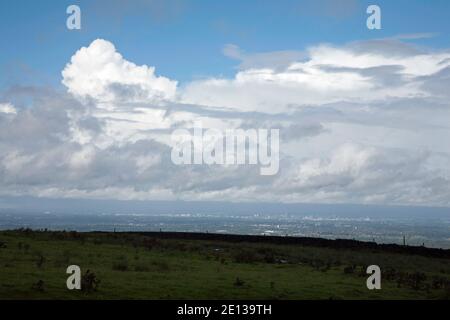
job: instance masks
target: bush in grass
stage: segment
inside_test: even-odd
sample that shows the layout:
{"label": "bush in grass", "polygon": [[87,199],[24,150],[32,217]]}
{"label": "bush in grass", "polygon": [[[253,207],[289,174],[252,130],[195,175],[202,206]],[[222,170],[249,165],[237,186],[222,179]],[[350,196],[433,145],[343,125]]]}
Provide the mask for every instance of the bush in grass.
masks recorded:
{"label": "bush in grass", "polygon": [[37,252],[35,255],[35,262],[37,267],[40,268],[42,267],[46,260],[45,256],[40,252]]}
{"label": "bush in grass", "polygon": [[245,281],[241,279],[238,277],[235,279],[234,286],[239,287],[241,287],[245,285]]}
{"label": "bush in grass", "polygon": [[425,274],[421,272],[415,272],[409,276],[409,283],[411,287],[415,290],[419,290],[422,289],[423,285],[423,282],[426,281],[427,278]]}
{"label": "bush in grass", "polygon": [[316,270],[320,270],[326,266],[325,262],[324,262],[321,260],[316,259],[311,261],[311,266]]}
{"label": "bush in grass", "polygon": [[[368,276],[366,270],[367,272],[367,267],[363,266],[359,266],[361,267],[357,267],[357,275],[360,277],[366,277]],[[383,275],[384,277],[384,272]]]}
{"label": "bush in grass", "polygon": [[271,264],[276,263],[276,261],[277,261],[274,253],[270,252],[269,252],[265,254],[263,260],[264,258],[264,262]]}
{"label": "bush in grass", "polygon": [[81,282],[81,288],[83,292],[89,293],[95,291],[97,291],[100,283],[100,281],[97,277],[95,273],[92,272],[88,269],[84,275],[82,275]]}
{"label": "bush in grass", "polygon": [[277,257],[276,259],[277,253],[274,249],[265,247],[261,247],[263,248],[259,248],[256,250],[257,254],[261,256],[263,261],[267,263],[272,264],[277,262]]}
{"label": "bush in grass", "polygon": [[450,281],[443,277],[438,276],[434,276],[432,279],[432,288],[435,289],[443,289],[447,287],[447,285],[450,290]]}
{"label": "bush in grass", "polygon": [[32,289],[37,291],[40,292],[44,292],[45,290],[45,284],[43,280],[38,280],[37,282],[32,285]]}

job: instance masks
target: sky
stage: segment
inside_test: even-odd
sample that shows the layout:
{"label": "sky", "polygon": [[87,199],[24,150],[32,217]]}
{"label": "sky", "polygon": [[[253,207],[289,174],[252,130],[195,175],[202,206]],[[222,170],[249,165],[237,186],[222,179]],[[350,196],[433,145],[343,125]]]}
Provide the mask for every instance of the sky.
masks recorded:
{"label": "sky", "polygon": [[[344,203],[450,207],[450,106],[449,102],[450,68],[450,2],[442,0],[422,1],[294,0],[268,1],[135,0],[41,1],[7,0],[0,4],[0,197],[19,196],[130,200],[259,201],[298,203]],[[258,168],[250,166],[177,166],[171,160],[171,133],[177,129],[192,129],[199,120],[207,128],[278,128],[280,132],[280,170],[275,176],[260,176]],[[382,13],[382,30],[368,30],[366,7],[371,4],[379,5]],[[81,30],[68,30],[66,9],[71,3],[81,7]]]}
{"label": "sky", "polygon": [[[384,29],[373,32],[365,27],[367,16],[365,8],[374,1],[345,0],[341,1],[326,0],[284,1],[256,0],[243,1],[131,0],[125,5],[119,0],[70,1],[58,0],[29,1],[25,0],[7,1],[0,2],[1,38],[4,44],[0,53],[2,72],[0,78],[0,83],[9,85],[22,82],[56,85],[60,83],[60,73],[71,54],[99,37],[113,42],[128,59],[138,64],[149,64],[157,66],[160,73],[185,83],[196,78],[221,75],[231,76],[236,72],[237,61],[223,54],[223,47],[227,44],[235,44],[248,53],[301,50],[318,43],[343,44],[352,41],[371,39],[418,33],[437,33],[437,37],[422,39],[415,42],[445,49],[450,28],[448,17],[450,5],[446,0],[416,1],[397,0],[376,2],[382,9]],[[82,30],[73,33],[65,28],[66,8],[73,3],[79,5],[82,11]]]}

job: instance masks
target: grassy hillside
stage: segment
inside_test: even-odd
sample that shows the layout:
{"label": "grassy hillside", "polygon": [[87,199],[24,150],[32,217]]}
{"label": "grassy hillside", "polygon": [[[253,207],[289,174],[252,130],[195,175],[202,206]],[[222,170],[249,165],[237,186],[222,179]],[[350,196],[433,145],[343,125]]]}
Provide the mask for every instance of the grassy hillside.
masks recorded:
{"label": "grassy hillside", "polygon": [[[437,255],[423,248],[417,252],[396,252],[378,247],[341,247],[275,243],[269,241],[227,241],[227,238],[205,239],[171,237],[166,234],[45,232],[21,230],[0,232],[0,299],[7,299],[327,299],[448,299],[450,295],[450,266],[449,251]],[[84,291],[69,291],[66,287],[66,268],[71,264],[80,265],[83,275],[89,270],[88,276],[84,277]],[[370,291],[366,288],[366,267],[373,264],[379,265],[382,270],[382,290]]]}

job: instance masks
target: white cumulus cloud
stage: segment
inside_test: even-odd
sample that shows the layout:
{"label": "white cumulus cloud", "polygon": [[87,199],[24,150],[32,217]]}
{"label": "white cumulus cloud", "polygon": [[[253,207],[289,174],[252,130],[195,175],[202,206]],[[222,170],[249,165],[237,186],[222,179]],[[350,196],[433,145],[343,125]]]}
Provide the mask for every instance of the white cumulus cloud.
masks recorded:
{"label": "white cumulus cloud", "polygon": [[[194,81],[188,84],[182,93],[183,102],[224,108],[271,113],[281,113],[291,111],[306,105],[317,105],[342,101],[370,102],[382,99],[407,98],[434,95],[423,87],[423,77],[434,75],[450,66],[450,52],[433,52],[419,51],[396,40],[366,42],[339,47],[327,45],[319,45],[309,48],[303,55],[283,52],[263,55],[259,54],[247,55],[242,54],[237,47],[228,45],[225,49],[226,55],[243,61],[243,66],[251,66],[238,72],[234,78],[211,78]],[[288,57],[300,59],[298,60],[285,61]]]}
{"label": "white cumulus cloud", "polygon": [[97,39],[91,43],[88,47],[83,47],[74,54],[62,73],[63,78],[62,82],[67,87],[69,92],[76,96],[84,98],[89,97],[101,102],[106,103],[120,99],[146,101],[155,101],[173,99],[175,95],[177,86],[177,82],[164,77],[155,75],[155,68],[144,65],[139,66],[124,59],[121,54],[117,52],[115,47],[111,42],[101,39]]}

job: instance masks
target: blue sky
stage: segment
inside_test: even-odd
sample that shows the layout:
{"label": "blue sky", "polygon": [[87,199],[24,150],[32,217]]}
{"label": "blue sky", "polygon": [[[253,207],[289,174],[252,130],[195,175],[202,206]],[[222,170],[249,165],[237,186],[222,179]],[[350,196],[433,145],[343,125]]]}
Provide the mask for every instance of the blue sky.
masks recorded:
{"label": "blue sky", "polygon": [[[323,42],[340,44],[352,41],[395,36],[399,34],[422,33],[436,33],[436,37],[417,40],[420,44],[439,48],[448,46],[450,2],[445,0],[420,0],[368,1],[346,0],[343,8],[330,0],[309,1],[278,1],[258,0],[236,1],[176,0],[130,1],[126,8],[120,7],[120,1],[79,1],[45,0],[39,1],[18,0],[0,2],[0,36],[2,43],[0,54],[0,85],[5,86],[27,83],[49,85],[59,84],[61,71],[75,51],[99,37],[111,41],[126,58],[136,63],[156,66],[158,73],[183,82],[208,76],[230,76],[235,74],[238,63],[222,54],[223,45],[232,43],[249,53],[285,50],[303,50],[308,46]],[[78,4],[82,11],[82,31],[70,31],[65,28],[66,9],[69,4]],[[365,27],[366,16],[365,9],[370,4],[377,4],[381,7],[383,30],[371,31]]]}

